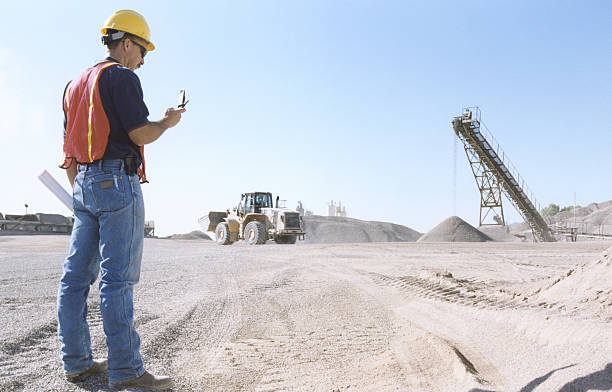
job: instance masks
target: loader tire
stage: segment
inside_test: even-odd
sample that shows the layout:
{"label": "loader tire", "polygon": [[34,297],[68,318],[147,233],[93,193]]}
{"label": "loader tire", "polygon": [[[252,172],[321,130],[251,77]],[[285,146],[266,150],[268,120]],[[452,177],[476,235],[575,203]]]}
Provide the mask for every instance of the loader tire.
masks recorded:
{"label": "loader tire", "polygon": [[247,224],[244,230],[244,238],[246,242],[250,245],[255,245],[264,244],[267,240],[267,234],[265,226],[262,222],[254,221]]}
{"label": "loader tire", "polygon": [[224,245],[228,245],[232,244],[230,232],[228,223],[226,222],[222,222],[217,225],[215,232],[216,238],[216,242],[219,244]]}
{"label": "loader tire", "polygon": [[295,244],[297,239],[297,236],[295,235],[284,235],[280,236],[277,236],[275,240],[277,244]]}

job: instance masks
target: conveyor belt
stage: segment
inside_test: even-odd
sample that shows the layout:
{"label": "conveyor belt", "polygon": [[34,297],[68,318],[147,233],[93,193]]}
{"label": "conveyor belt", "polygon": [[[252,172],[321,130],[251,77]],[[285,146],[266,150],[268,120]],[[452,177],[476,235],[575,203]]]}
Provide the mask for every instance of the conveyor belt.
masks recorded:
{"label": "conveyor belt", "polygon": [[537,241],[551,242],[555,240],[551,230],[540,214],[535,204],[530,200],[529,193],[523,181],[517,173],[510,170],[505,155],[499,156],[499,145],[495,149],[481,131],[481,124],[479,112],[476,107],[476,113],[469,109],[465,110],[463,115],[453,119],[453,128],[456,134],[463,143],[474,174],[481,193],[481,221],[483,208],[501,207],[500,189],[514,205],[531,228]]}

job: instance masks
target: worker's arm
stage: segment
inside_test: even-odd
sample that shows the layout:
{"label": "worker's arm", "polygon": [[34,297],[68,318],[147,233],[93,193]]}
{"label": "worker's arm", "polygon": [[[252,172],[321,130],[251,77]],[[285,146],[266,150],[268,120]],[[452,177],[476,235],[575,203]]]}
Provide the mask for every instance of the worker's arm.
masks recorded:
{"label": "worker's arm", "polygon": [[185,112],[184,108],[179,109],[167,108],[164,117],[158,121],[150,122],[143,126],[135,129],[129,132],[129,137],[136,145],[140,146],[151,143],[156,140],[168,129],[175,126],[181,119],[181,114]]}
{"label": "worker's arm", "polygon": [[77,164],[75,159],[72,159],[70,165],[66,170],[67,176],[70,184],[74,189],[74,180],[77,174]]}

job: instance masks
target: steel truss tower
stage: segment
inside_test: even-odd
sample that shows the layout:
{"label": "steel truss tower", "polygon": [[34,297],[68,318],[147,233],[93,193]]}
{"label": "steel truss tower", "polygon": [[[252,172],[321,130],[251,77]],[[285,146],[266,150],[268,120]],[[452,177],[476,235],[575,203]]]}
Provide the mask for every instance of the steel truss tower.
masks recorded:
{"label": "steel truss tower", "polygon": [[481,195],[480,202],[480,226],[485,225],[505,225],[505,221],[502,202],[502,189],[493,172],[487,169],[486,164],[480,159],[476,150],[468,144],[464,144],[465,151],[478,187]]}

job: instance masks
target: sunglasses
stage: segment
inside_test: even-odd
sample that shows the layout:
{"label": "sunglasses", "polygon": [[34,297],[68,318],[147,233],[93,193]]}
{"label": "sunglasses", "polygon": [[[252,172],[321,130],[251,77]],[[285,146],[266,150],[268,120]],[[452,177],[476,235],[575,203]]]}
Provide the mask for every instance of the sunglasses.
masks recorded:
{"label": "sunglasses", "polygon": [[138,43],[134,41],[131,41],[135,44],[140,48],[141,56],[144,59],[147,53],[147,51],[145,47]]}

